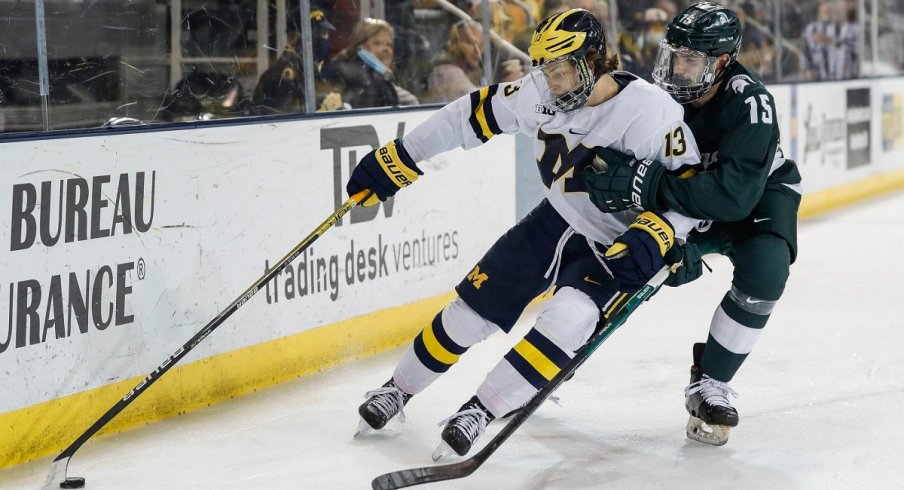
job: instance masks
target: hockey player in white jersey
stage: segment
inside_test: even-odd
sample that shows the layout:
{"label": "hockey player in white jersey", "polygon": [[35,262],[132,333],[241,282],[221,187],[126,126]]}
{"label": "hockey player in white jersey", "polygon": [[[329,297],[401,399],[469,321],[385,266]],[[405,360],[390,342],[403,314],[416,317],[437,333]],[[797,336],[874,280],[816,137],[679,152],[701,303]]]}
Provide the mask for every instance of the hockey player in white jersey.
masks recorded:
{"label": "hockey player in white jersey", "polygon": [[473,148],[500,134],[522,132],[535,137],[534,152],[547,197],[521,221],[500,238],[456,287],[457,295],[416,338],[403,355],[390,380],[383,387],[368,392],[359,412],[362,419],[359,430],[380,429],[410,400],[450,368],[473,345],[498,331],[509,332],[529,302],[554,285],[555,295],[545,302],[533,328],[489,373],[475,395],[445,422],[435,459],[452,451],[463,456],[491,421],[520,408],[563,367],[593,332],[602,316],[615,312],[625,298],[663,267],[668,252],[670,262],[681,256],[675,238],[682,239],[698,222],[670,211],[662,214],[629,210],[619,213],[602,213],[591,201],[578,173],[593,162],[596,148],[608,147],[646,159],[656,159],[672,170],[700,158],[692,135],[683,122],[683,109],[662,90],[626,72],[613,72],[618,60],[607,55],[603,27],[593,15],[579,8],[546,18],[536,28],[529,49],[533,67],[529,75],[515,82],[486,86],[447,105],[405,136],[377,149],[360,159],[346,187],[350,195],[368,188],[376,193],[364,205],[387,199],[422,175],[416,163],[456,147]]}

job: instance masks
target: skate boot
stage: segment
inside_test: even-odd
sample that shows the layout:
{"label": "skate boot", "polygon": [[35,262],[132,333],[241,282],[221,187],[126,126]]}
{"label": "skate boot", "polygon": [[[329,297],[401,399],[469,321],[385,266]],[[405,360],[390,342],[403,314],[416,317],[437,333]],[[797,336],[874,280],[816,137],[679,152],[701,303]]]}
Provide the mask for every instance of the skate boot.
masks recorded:
{"label": "skate boot", "polygon": [[436,461],[454,452],[460,456],[467,454],[475,441],[485,430],[487,425],[495,418],[479,400],[474,396],[461,407],[458,412],[439,424],[444,427],[441,436],[442,441],[433,453],[433,459]]}
{"label": "skate boot", "polygon": [[392,378],[380,388],[365,393],[367,400],[359,406],[358,410],[361,420],[355,436],[369,429],[378,430],[383,428],[391,418],[398,414],[400,422],[404,422],[404,415],[403,408],[413,395],[404,392],[396,386]]}
{"label": "skate boot", "polygon": [[714,379],[702,373],[700,365],[705,344],[698,343],[694,345],[694,364],[691,369],[691,376],[690,383],[685,390],[686,401],[685,406],[690,415],[686,429],[687,437],[702,443],[719,446],[723,445],[727,442],[731,428],[737,426],[739,419],[736,409],[731,405],[727,395],[738,396],[736,392],[726,383]]}

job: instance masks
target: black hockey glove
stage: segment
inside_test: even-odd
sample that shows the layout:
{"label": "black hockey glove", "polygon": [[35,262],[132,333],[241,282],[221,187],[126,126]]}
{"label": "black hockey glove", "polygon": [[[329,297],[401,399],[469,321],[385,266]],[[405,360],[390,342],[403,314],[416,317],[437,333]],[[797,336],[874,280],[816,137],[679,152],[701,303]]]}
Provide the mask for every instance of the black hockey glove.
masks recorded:
{"label": "black hockey glove", "polygon": [[604,258],[609,268],[623,291],[631,291],[639,288],[657,273],[665,264],[664,256],[675,243],[673,227],[666,218],[649,211],[643,213],[630,225],[628,230],[618,237],[605,253]]}
{"label": "black hockey glove", "polygon": [[693,281],[701,277],[702,273],[703,262],[699,248],[694,244],[689,242],[682,245],[672,247],[665,256],[665,262],[671,265],[680,264],[677,268],[673,267],[672,271],[665,282],[667,286],[675,287],[683,285]]}
{"label": "black hockey glove", "polygon": [[366,188],[371,190],[375,193],[363,203],[364,206],[372,206],[393,196],[401,188],[410,185],[423,173],[417,166],[404,148],[399,138],[389,143],[368,153],[362,157],[354,169],[346,187],[349,197]]}
{"label": "black hockey glove", "polygon": [[592,201],[601,211],[608,213],[622,211],[638,206],[648,211],[659,211],[656,204],[659,183],[666,169],[661,163],[651,160],[638,160],[629,155],[607,148],[599,147],[595,149],[597,155],[592,164],[584,169],[581,174]]}

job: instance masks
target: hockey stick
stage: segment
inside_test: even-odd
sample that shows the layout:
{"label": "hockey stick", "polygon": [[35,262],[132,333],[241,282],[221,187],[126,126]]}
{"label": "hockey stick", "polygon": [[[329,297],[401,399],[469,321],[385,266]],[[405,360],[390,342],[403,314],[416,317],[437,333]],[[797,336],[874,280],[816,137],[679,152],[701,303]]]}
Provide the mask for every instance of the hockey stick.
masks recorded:
{"label": "hockey stick", "polygon": [[621,309],[577,351],[573,359],[567,363],[565,367],[521,409],[513,417],[503,429],[480,451],[468,459],[452,464],[401,470],[381,475],[372,481],[372,489],[377,490],[389,490],[427,483],[462,478],[468,476],[478,469],[571,374],[576,371],[603,342],[618,328],[622,325],[633,312],[661,286],[668,277],[670,270],[666,265],[639,290],[633,294]]}
{"label": "hockey stick", "polygon": [[278,274],[292,261],[328,230],[343,216],[358,204],[370,197],[372,191],[365,189],[352,196],[346,201],[318,227],[261,277],[195,335],[147,376],[106,412],[89,428],[54,459],[43,488],[48,489],[57,488],[83,488],[86,480],[82,477],[66,477],[69,460],[82,445],[169,370],[173,366],[200,343],[232,314],[251,299],[264,285]]}

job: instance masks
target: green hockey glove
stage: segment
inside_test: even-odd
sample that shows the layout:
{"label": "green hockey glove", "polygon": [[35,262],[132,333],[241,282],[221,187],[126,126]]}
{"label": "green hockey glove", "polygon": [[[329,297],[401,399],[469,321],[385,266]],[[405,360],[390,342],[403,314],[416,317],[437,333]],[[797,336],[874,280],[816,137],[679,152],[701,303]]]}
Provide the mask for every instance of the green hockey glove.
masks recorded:
{"label": "green hockey glove", "polygon": [[699,249],[695,244],[687,242],[683,245],[672,247],[665,256],[665,263],[673,266],[672,271],[665,282],[665,284],[671,287],[675,287],[683,285],[698,279],[702,274],[703,260]]}
{"label": "green hockey glove", "polygon": [[658,162],[651,160],[638,160],[626,154],[607,148],[598,147],[595,151],[597,155],[593,163],[582,171],[581,175],[592,201],[601,210],[607,213],[623,211],[637,205],[647,211],[658,211],[656,204],[657,194],[660,180],[665,172],[665,167]]}

